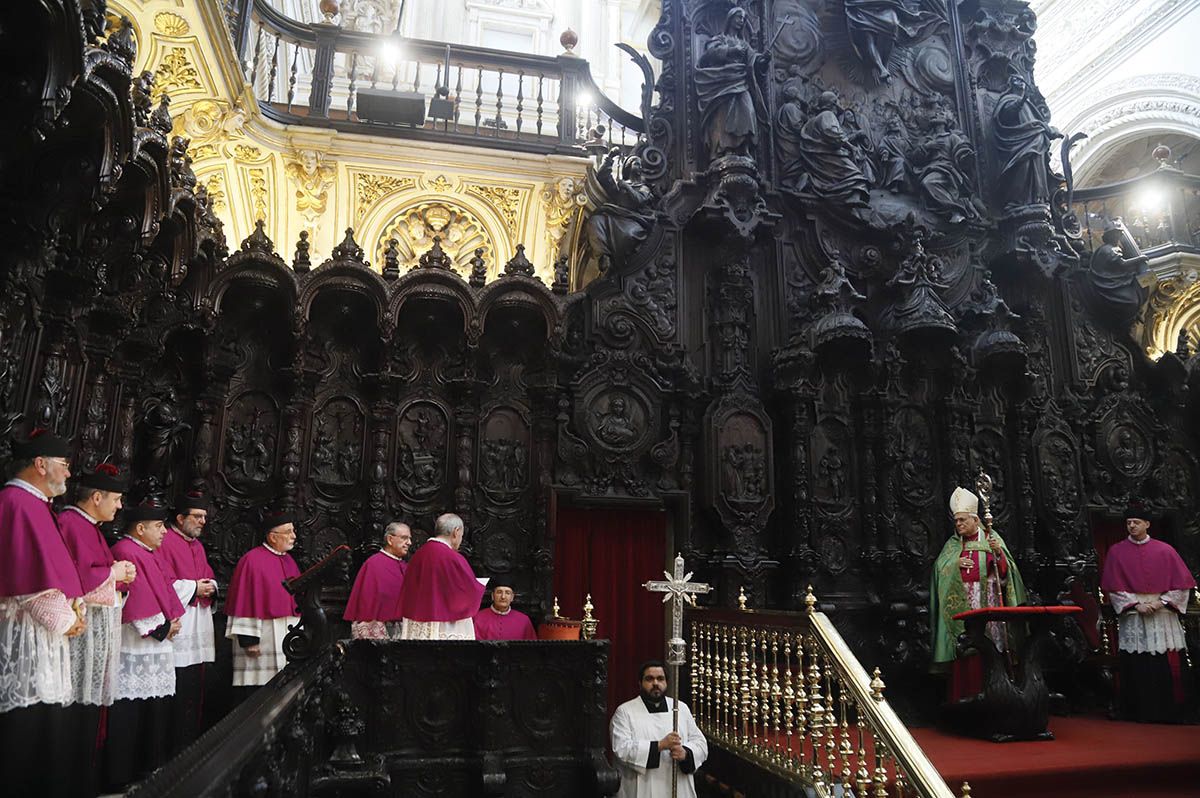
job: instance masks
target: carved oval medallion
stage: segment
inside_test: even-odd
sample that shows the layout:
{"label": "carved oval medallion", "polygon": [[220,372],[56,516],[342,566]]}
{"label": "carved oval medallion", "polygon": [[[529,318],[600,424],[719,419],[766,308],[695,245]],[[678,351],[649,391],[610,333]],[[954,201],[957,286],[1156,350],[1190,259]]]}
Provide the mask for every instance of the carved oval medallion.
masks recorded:
{"label": "carved oval medallion", "polygon": [[500,406],[489,411],[482,424],[479,445],[478,481],[481,488],[492,501],[502,504],[510,503],[518,499],[529,483],[530,465],[530,433],[529,426],[521,412],[514,407]]}
{"label": "carved oval medallion", "polygon": [[397,486],[404,496],[413,501],[427,501],[436,496],[446,482],[446,473],[448,457],[448,418],[442,407],[430,401],[418,400],[407,404],[398,416],[395,476]]}

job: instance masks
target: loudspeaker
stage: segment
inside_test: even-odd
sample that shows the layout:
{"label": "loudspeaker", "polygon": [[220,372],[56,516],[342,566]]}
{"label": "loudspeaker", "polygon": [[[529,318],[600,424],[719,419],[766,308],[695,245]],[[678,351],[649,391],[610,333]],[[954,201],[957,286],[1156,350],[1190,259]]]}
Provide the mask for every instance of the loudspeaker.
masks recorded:
{"label": "loudspeaker", "polygon": [[418,126],[423,126],[425,121],[425,98],[423,94],[412,92],[398,92],[376,89],[362,89],[357,91],[356,104],[356,112],[359,119],[365,121]]}

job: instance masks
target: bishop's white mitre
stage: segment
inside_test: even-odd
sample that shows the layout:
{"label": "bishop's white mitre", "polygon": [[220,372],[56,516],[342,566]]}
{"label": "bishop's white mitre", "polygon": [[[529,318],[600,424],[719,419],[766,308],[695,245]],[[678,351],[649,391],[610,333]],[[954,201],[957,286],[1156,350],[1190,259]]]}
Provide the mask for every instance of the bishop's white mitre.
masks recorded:
{"label": "bishop's white mitre", "polygon": [[956,487],[950,498],[949,505],[952,514],[963,513],[968,513],[974,515],[978,514],[979,499],[974,493],[962,487]]}

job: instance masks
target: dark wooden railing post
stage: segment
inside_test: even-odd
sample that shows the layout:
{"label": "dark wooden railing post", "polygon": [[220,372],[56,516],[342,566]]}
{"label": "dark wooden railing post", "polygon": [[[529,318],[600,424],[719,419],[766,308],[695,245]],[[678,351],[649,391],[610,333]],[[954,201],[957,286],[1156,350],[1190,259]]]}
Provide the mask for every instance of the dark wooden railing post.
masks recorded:
{"label": "dark wooden railing post", "polygon": [[587,62],[575,56],[562,55],[557,58],[561,71],[558,100],[558,136],[560,148],[575,149],[578,138],[576,129],[578,108],[577,101],[582,81],[582,69]]}
{"label": "dark wooden railing post", "polygon": [[231,26],[230,31],[239,63],[245,67],[246,63],[253,0],[227,0],[226,6],[227,12],[227,20]]}
{"label": "dark wooden railing post", "polygon": [[312,26],[316,39],[316,50],[314,60],[310,93],[309,110],[310,117],[327,118],[331,102],[331,91],[337,40],[342,28],[337,25],[321,23]]}

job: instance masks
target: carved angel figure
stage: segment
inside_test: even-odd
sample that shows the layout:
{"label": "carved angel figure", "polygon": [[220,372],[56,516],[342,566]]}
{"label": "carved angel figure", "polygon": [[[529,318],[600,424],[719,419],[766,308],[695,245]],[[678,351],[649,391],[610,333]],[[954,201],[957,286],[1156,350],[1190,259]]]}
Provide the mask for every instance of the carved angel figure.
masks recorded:
{"label": "carved angel figure", "polygon": [[892,78],[887,65],[897,41],[906,42],[916,41],[928,35],[942,20],[937,15],[927,12],[910,10],[902,0],[845,0],[844,4],[847,30],[852,47],[860,60],[870,68],[876,81],[887,82]]}
{"label": "carved angel figure", "polygon": [[331,165],[322,163],[318,152],[311,150],[304,150],[299,153],[298,159],[288,162],[285,167],[285,172],[296,186],[295,197],[297,211],[311,219],[323,214],[327,206],[328,192],[334,181],[337,170]]}

